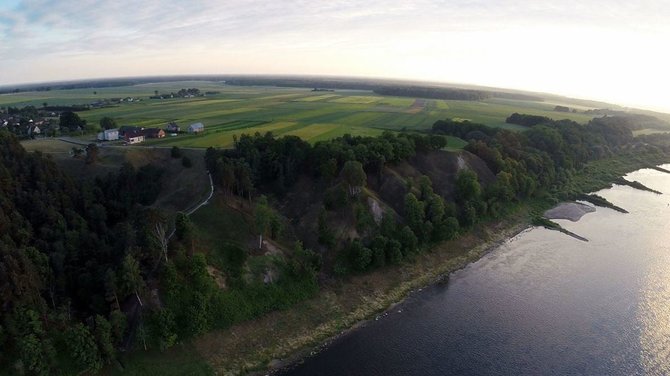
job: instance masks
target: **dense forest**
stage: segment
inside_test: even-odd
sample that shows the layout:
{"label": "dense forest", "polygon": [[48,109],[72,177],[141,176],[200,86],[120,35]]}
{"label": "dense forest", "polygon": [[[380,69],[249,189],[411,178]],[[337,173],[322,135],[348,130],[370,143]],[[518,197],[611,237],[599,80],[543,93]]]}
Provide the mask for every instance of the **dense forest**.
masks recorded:
{"label": "dense forest", "polygon": [[123,344],[127,319],[121,308],[124,303],[141,297],[144,287],[144,278],[162,255],[150,227],[162,221],[161,214],[148,208],[160,190],[161,169],[149,165],[138,170],[127,164],[116,174],[92,181],[78,182],[65,175],[52,161],[37,153],[26,153],[13,135],[0,130],[0,294],[2,298],[0,328],[0,364],[12,370],[12,374],[49,374],[57,370],[64,373],[100,368],[115,357],[116,349]]}

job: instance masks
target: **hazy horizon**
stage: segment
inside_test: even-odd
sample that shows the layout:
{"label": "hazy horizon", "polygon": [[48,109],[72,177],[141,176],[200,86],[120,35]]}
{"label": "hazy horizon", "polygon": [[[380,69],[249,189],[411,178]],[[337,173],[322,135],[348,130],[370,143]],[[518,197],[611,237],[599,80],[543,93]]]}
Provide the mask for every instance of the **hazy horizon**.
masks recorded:
{"label": "hazy horizon", "polygon": [[302,0],[283,3],[264,0],[219,2],[213,1],[147,1],[127,6],[117,2],[95,1],[30,1],[10,0],[0,2],[0,85],[119,77],[224,74],[342,76],[413,80],[525,90],[608,102],[621,105],[670,112],[670,105],[663,96],[670,80],[664,69],[670,64],[670,54],[663,47],[670,34],[666,20],[670,13],[670,5],[651,1],[628,2],[595,0],[562,2],[509,0],[489,1],[371,1],[364,4],[347,0],[323,2]]}

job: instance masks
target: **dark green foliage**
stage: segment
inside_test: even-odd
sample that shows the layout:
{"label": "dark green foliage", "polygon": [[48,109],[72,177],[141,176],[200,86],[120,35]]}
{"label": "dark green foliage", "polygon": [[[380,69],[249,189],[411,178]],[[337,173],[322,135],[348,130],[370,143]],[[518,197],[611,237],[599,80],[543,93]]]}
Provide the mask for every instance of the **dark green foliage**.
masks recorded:
{"label": "dark green foliage", "polygon": [[338,209],[343,207],[347,204],[348,200],[348,195],[346,189],[341,185],[337,185],[326,190],[324,196],[324,205],[326,209],[333,210]]}
{"label": "dark green foliage", "polygon": [[104,361],[108,364],[114,360],[116,356],[116,352],[112,332],[112,325],[102,315],[97,315],[95,319],[95,330],[94,332],[99,351]]}
{"label": "dark green foliage", "polygon": [[424,218],[424,207],[422,202],[417,199],[413,193],[408,193],[405,197],[405,218],[411,230],[416,234],[423,234]]}
{"label": "dark green foliage", "polygon": [[[351,188],[350,193],[356,193],[365,183],[365,174],[380,174],[386,164],[405,160],[413,156],[417,150],[426,151],[441,149],[445,144],[443,137],[432,135],[403,134],[397,135],[386,131],[381,137],[353,137],[348,135],[328,141],[318,142],[313,146],[294,136],[289,136],[275,139],[271,133],[250,135],[243,135],[235,141],[235,148],[231,150],[208,149],[205,157],[207,169],[212,173],[215,183],[227,192],[235,193],[241,196],[248,196],[254,189],[255,185],[270,187],[276,194],[281,195],[295,182],[300,174],[323,178],[328,182],[338,174],[337,168],[342,165],[343,175],[351,185],[345,183],[347,189]],[[350,164],[345,168],[346,162],[355,162],[359,164]]]}
{"label": "dark green foliage", "polygon": [[125,314],[119,310],[113,310],[110,314],[109,320],[111,327],[111,332],[113,339],[115,345],[120,344],[123,338],[127,324],[127,320]]}
{"label": "dark green foliage", "polygon": [[75,112],[70,111],[66,111],[60,114],[60,124],[61,129],[65,129],[71,131],[83,130],[86,125],[86,121],[81,119]]}
{"label": "dark green foliage", "polygon": [[243,275],[243,268],[248,256],[246,252],[242,248],[232,245],[225,245],[221,252],[223,256],[223,271],[225,272],[227,279],[227,283],[233,288],[241,288],[244,286]]}
{"label": "dark green foliage", "polygon": [[177,340],[176,327],[176,323],[172,311],[168,308],[164,308],[156,311],[151,314],[148,320],[149,332],[154,344],[162,351],[174,346]]}
{"label": "dark green foliage", "polygon": [[124,258],[121,267],[119,278],[121,291],[124,297],[129,295],[134,294],[140,304],[141,304],[140,292],[144,289],[145,283],[141,274],[140,265],[131,254],[127,254]]}
{"label": "dark green foliage", "polygon": [[182,212],[178,212],[175,219],[175,236],[182,242],[187,244],[191,242],[195,234],[194,232],[195,230],[192,222],[189,216]]}
{"label": "dark green foliage", "polygon": [[403,256],[402,249],[402,245],[399,241],[394,239],[390,239],[387,243],[386,249],[385,249],[387,261],[390,264],[399,264],[402,260]]}
{"label": "dark green foliage", "polygon": [[80,371],[89,371],[96,372],[102,368],[103,363],[94,338],[87,327],[80,323],[78,323],[70,327],[66,334],[68,351],[73,360]]}
{"label": "dark green foliage", "polygon": [[311,278],[315,278],[317,273],[321,267],[322,261],[321,256],[309,249],[305,249],[300,241],[297,241],[290,261],[290,273],[296,278],[302,278],[306,277]]}
{"label": "dark green foliage", "polygon": [[337,160],[334,158],[330,158],[322,163],[319,167],[319,172],[322,178],[328,181],[330,181],[336,177],[338,166]]}
{"label": "dark green foliage", "polygon": [[356,161],[346,161],[342,169],[341,175],[344,182],[347,185],[349,194],[353,196],[357,195],[361,190],[365,186],[367,178],[361,163]]}
{"label": "dark green foliage", "polygon": [[356,270],[363,271],[367,269],[371,265],[372,261],[372,251],[368,248],[363,245],[358,239],[354,239],[349,246],[348,254],[349,253],[352,265]]}
{"label": "dark green foliage", "polygon": [[261,196],[258,200],[254,209],[254,216],[256,229],[259,234],[259,249],[262,249],[263,237],[268,231],[273,220],[279,220],[274,218],[278,215],[274,211],[270,206],[265,196]]}
{"label": "dark green foliage", "polygon": [[375,225],[374,219],[367,206],[359,201],[357,201],[353,206],[354,214],[356,221],[356,227],[359,233],[366,233],[366,231],[373,229]]}
{"label": "dark green foliage", "polygon": [[175,158],[180,158],[182,157],[182,153],[181,149],[177,146],[173,146],[171,149],[171,157],[177,159]]}
{"label": "dark green foliage", "polygon": [[380,225],[380,232],[382,236],[389,238],[393,238],[396,234],[396,229],[397,227],[395,219],[391,212],[385,212],[382,217]]}
{"label": "dark green foliage", "polygon": [[531,127],[540,124],[552,122],[552,119],[542,116],[524,114],[514,113],[506,119],[506,123],[514,124]]}
{"label": "dark green foliage", "polygon": [[416,236],[409,226],[404,226],[400,231],[396,239],[400,242],[402,248],[401,248],[403,256],[407,256],[416,253],[418,250],[418,240]]}
{"label": "dark green foliage", "polygon": [[481,193],[481,189],[477,176],[473,171],[469,170],[462,170],[457,176],[455,183],[455,193],[456,201],[460,203],[465,203],[465,202],[478,200]]}
{"label": "dark green foliage", "polygon": [[327,221],[327,213],[325,209],[326,208],[322,208],[319,214],[317,225],[318,239],[319,243],[325,245],[329,247],[333,246],[335,242],[335,237],[333,231],[329,227]]}
{"label": "dark green foliage", "polygon": [[8,316],[7,328],[8,334],[15,339],[16,352],[18,356],[17,368],[29,374],[44,375],[49,375],[53,364],[55,356],[55,350],[51,339],[46,332],[40,319],[37,312],[28,308],[17,308],[9,318]]}
{"label": "dark green foliage", "polygon": [[[219,289],[207,271],[207,265],[203,256],[197,253],[191,258],[177,256],[161,279],[166,287],[165,307],[170,309],[174,315],[177,338],[182,341],[195,334],[214,329],[222,329],[239,322],[252,319],[270,311],[287,308],[313,295],[318,288],[314,277],[321,259],[311,251],[302,249],[301,245],[297,244],[294,254],[289,263],[281,268],[284,272],[282,277],[275,283],[266,284],[253,282],[236,286],[224,291]],[[223,265],[234,265],[231,269],[237,269],[237,273],[241,273],[247,256],[242,249],[230,247],[224,251],[227,255]],[[231,284],[230,270],[226,268],[226,283]]]}
{"label": "dark green foliage", "polygon": [[388,239],[382,236],[377,236],[373,241],[371,246],[372,254],[372,265],[377,268],[382,267],[386,264],[386,250],[389,245]]}
{"label": "dark green foliage", "polygon": [[116,122],[113,118],[109,117],[102,117],[99,122],[100,128],[104,130],[113,129],[117,127],[117,123]]}
{"label": "dark green foliage", "polygon": [[[144,235],[148,230],[141,204],[153,202],[160,189],[160,169],[148,165],[138,171],[127,165],[118,173],[92,181],[75,181],[60,171],[53,162],[38,153],[27,154],[14,137],[0,130],[0,294],[3,298],[0,326],[4,329],[2,367],[14,359],[20,362],[16,368],[31,374],[45,373],[58,362],[64,361],[62,356],[55,360],[51,336],[63,348],[63,333],[83,333],[77,325],[86,321],[85,329],[107,362],[114,356],[109,341],[120,344],[125,327],[123,314],[117,310],[128,296],[135,302],[142,292],[142,278],[152,250]],[[93,369],[99,366],[95,357],[79,359]],[[38,323],[43,321],[49,329],[48,334],[41,325],[26,324],[25,318],[40,317],[29,322]],[[125,254],[133,258],[132,269],[123,264]],[[89,146],[89,157],[93,156],[95,148]],[[106,322],[112,325],[108,336]]]}

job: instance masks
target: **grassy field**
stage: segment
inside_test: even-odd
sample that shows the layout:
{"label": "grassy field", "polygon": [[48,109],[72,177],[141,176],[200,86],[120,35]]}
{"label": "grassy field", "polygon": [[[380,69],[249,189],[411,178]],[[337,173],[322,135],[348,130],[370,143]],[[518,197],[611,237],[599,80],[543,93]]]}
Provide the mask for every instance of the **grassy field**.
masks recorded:
{"label": "grassy field", "polygon": [[[80,112],[81,117],[95,124],[104,116],[114,117],[120,125],[132,125],[148,127],[164,127],[167,122],[174,121],[185,127],[194,122],[203,122],[207,128],[203,135],[181,135],[160,140],[149,140],[146,145],[197,147],[226,147],[232,144],[234,134],[271,132],[276,135],[296,135],[312,142],[340,136],[344,134],[375,136],[385,130],[396,131],[404,130],[417,131],[429,129],[436,120],[448,118],[467,120],[510,129],[522,129],[517,126],[505,123],[505,118],[514,112],[520,112],[560,119],[567,118],[583,123],[592,117],[579,113],[559,113],[552,110],[556,103],[510,100],[496,98],[480,101],[434,100],[375,95],[372,91],[341,90],[325,93],[302,88],[248,87],[231,86],[216,82],[167,82],[112,88],[59,90],[0,95],[0,106],[51,105],[88,104],[103,99],[132,97],[140,101],[124,102],[115,106]],[[215,91],[219,93],[205,97],[156,100],[148,98],[156,92],[166,93],[197,86],[202,92]]]}

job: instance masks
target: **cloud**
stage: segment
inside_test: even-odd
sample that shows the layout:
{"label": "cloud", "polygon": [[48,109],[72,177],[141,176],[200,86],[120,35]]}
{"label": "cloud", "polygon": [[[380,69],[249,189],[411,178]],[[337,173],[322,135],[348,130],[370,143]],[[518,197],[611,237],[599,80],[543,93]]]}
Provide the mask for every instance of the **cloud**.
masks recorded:
{"label": "cloud", "polygon": [[[610,0],[565,0],[560,2],[545,0],[370,0],[365,2],[348,0],[226,0],[163,1],[149,0],[134,3],[96,0],[39,0],[21,1],[0,5],[0,84],[91,77],[185,73],[296,73],[389,76],[466,82],[575,93],[606,83],[604,72],[626,72],[636,68],[644,71],[670,62],[662,47],[670,34],[670,3],[647,0],[632,1]],[[644,64],[622,51],[627,49],[650,63]],[[648,75],[665,76],[659,67]],[[570,82],[571,74],[586,82]],[[638,77],[638,84],[648,84]]]}

